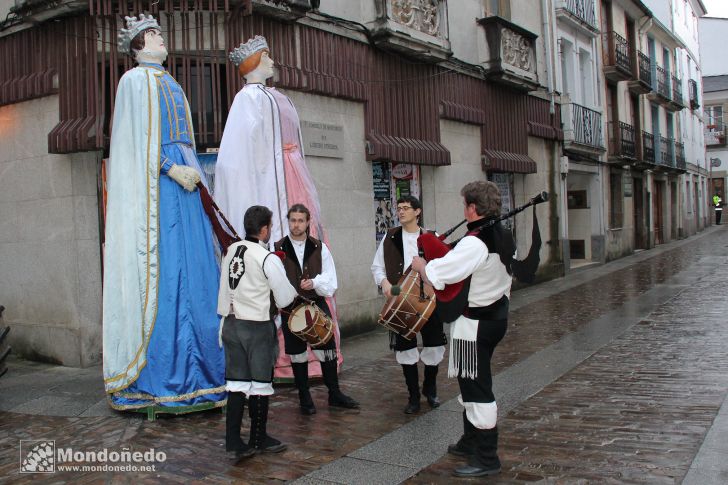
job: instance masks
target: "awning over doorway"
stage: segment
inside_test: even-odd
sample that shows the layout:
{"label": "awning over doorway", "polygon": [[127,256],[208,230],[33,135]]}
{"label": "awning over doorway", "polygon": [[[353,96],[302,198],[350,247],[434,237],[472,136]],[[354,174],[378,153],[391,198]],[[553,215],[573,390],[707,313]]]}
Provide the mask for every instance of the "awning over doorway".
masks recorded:
{"label": "awning over doorway", "polygon": [[395,162],[435,166],[451,165],[449,150],[438,142],[412,138],[408,138],[370,133],[367,138],[367,160],[387,160]]}
{"label": "awning over doorway", "polygon": [[496,150],[487,149],[483,151],[483,170],[487,171],[502,172],[521,173],[528,174],[537,172],[537,167],[536,162],[526,155],[522,154]]}

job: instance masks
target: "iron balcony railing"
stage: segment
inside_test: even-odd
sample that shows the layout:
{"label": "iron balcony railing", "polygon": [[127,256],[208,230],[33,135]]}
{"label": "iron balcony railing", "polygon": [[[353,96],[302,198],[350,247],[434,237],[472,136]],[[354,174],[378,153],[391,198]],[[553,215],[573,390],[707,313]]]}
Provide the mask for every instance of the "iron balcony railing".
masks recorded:
{"label": "iron balcony railing", "polygon": [[636,152],[636,146],[635,131],[632,125],[622,122],[610,122],[609,125],[610,140],[609,153],[612,156],[617,156],[631,158],[635,158]]}
{"label": "iron balcony railing", "polygon": [[705,132],[704,131],[705,145],[708,146],[722,146],[726,144],[726,137],[727,133],[726,126],[722,123],[718,123],[716,124],[712,124],[706,125]]}
{"label": "iron balcony railing", "polygon": [[683,104],[683,98],[682,83],[681,79],[672,74],[672,99],[677,103]]}
{"label": "iron balcony railing", "polygon": [[689,95],[690,107],[694,110],[700,108],[699,97],[698,86],[696,81],[692,79],[688,80]]}
{"label": "iron balcony railing", "polygon": [[577,104],[572,103],[571,114],[571,126],[568,128],[573,128],[573,138],[574,142],[579,144],[597,148],[603,148],[602,133],[601,113]]}
{"label": "iron balcony railing", "polygon": [[638,51],[638,79],[642,82],[649,86],[652,86],[652,79],[650,61],[649,57],[640,51]]}
{"label": "iron balcony railing", "polygon": [[563,3],[566,10],[582,21],[591,26],[596,27],[596,20],[594,0],[565,0]]}
{"label": "iron balcony railing", "polygon": [[605,66],[611,66],[619,68],[629,74],[633,73],[632,72],[630,56],[630,48],[626,39],[614,31],[602,33],[603,39]]}
{"label": "iron balcony railing", "polygon": [[685,154],[684,143],[680,142],[681,143],[675,142],[675,155],[676,167],[682,169],[686,169],[686,161]]}
{"label": "iron balcony railing", "polygon": [[648,132],[642,131],[643,158],[643,160],[655,163],[655,154],[654,135]]}
{"label": "iron balcony railing", "polygon": [[664,68],[660,66],[656,66],[655,70],[656,74],[656,84],[655,86],[657,93],[665,98],[670,99],[670,93],[669,78]]}
{"label": "iron balcony railing", "polygon": [[674,167],[674,141],[670,138],[666,138],[661,136],[659,137],[660,145],[660,156],[657,162],[658,164],[669,167]]}

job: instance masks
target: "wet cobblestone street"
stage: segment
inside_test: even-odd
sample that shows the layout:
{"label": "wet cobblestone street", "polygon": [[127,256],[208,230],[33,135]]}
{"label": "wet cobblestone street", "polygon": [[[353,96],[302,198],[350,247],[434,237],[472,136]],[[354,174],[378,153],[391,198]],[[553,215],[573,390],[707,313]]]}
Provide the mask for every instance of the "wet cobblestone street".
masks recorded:
{"label": "wet cobblestone street", "polygon": [[[685,483],[728,483],[728,468],[710,470],[722,452],[706,445],[706,437],[728,407],[728,276],[728,231],[721,226],[689,239],[513,293],[508,334],[495,352],[493,363],[499,411],[501,474],[486,480],[490,483],[681,483],[691,470],[704,480]],[[439,393],[444,405],[431,413],[424,400],[420,415],[403,415],[406,391],[400,368],[386,348],[380,331],[368,337],[383,342],[368,357],[347,365],[341,375],[342,388],[362,403],[359,411],[328,409],[325,387],[318,381],[312,391],[319,413],[309,417],[299,415],[297,393],[290,387],[280,387],[271,401],[269,432],[289,445],[288,450],[278,455],[259,455],[235,465],[224,454],[224,416],[219,410],[146,422],[139,414],[121,414],[105,410],[97,415],[64,414],[56,408],[20,398],[34,389],[70,403],[89,400],[88,408],[103,396],[100,369],[75,370],[80,377],[70,381],[68,369],[17,363],[0,382],[0,481],[16,483],[46,482],[101,483],[278,483],[298,479],[297,483],[469,483],[450,476],[461,460],[445,454],[446,446],[462,432],[456,380],[446,379],[446,365],[440,366]],[[122,449],[163,451],[168,458],[152,472],[57,472],[49,475],[19,474],[19,440],[55,439],[56,446],[77,450]]]}

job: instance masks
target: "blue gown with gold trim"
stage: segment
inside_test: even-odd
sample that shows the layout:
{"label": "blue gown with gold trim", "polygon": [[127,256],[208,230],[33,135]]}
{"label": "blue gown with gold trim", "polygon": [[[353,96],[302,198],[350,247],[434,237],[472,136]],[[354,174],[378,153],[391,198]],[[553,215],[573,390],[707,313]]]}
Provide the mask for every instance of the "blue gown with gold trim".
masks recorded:
{"label": "blue gown with gold trim", "polygon": [[159,65],[142,65],[160,70],[156,77],[159,96],[161,125],[161,151],[159,189],[159,272],[158,309],[147,350],[146,364],[135,381],[128,387],[111,395],[111,406],[117,409],[130,409],[151,406],[193,406],[208,403],[223,404],[225,399],[224,354],[218,343],[219,322],[216,311],[219,280],[219,270],[211,225],[203,209],[198,191],[188,192],[166,174],[172,164],[192,166],[204,177],[193,148],[193,131],[189,124],[184,92],[174,78]]}

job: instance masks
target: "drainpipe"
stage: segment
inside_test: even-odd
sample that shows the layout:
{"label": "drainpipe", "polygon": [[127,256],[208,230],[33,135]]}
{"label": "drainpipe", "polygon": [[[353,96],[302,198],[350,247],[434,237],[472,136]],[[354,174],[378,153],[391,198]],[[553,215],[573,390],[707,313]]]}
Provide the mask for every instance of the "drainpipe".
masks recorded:
{"label": "drainpipe", "polygon": [[549,0],[541,0],[542,28],[544,35],[544,42],[546,58],[547,87],[549,95],[550,103],[549,111],[552,117],[555,113],[554,86],[553,77],[553,69],[554,60],[551,45],[556,45],[556,40],[554,36],[554,32],[550,29],[549,17],[551,13],[549,2]]}

